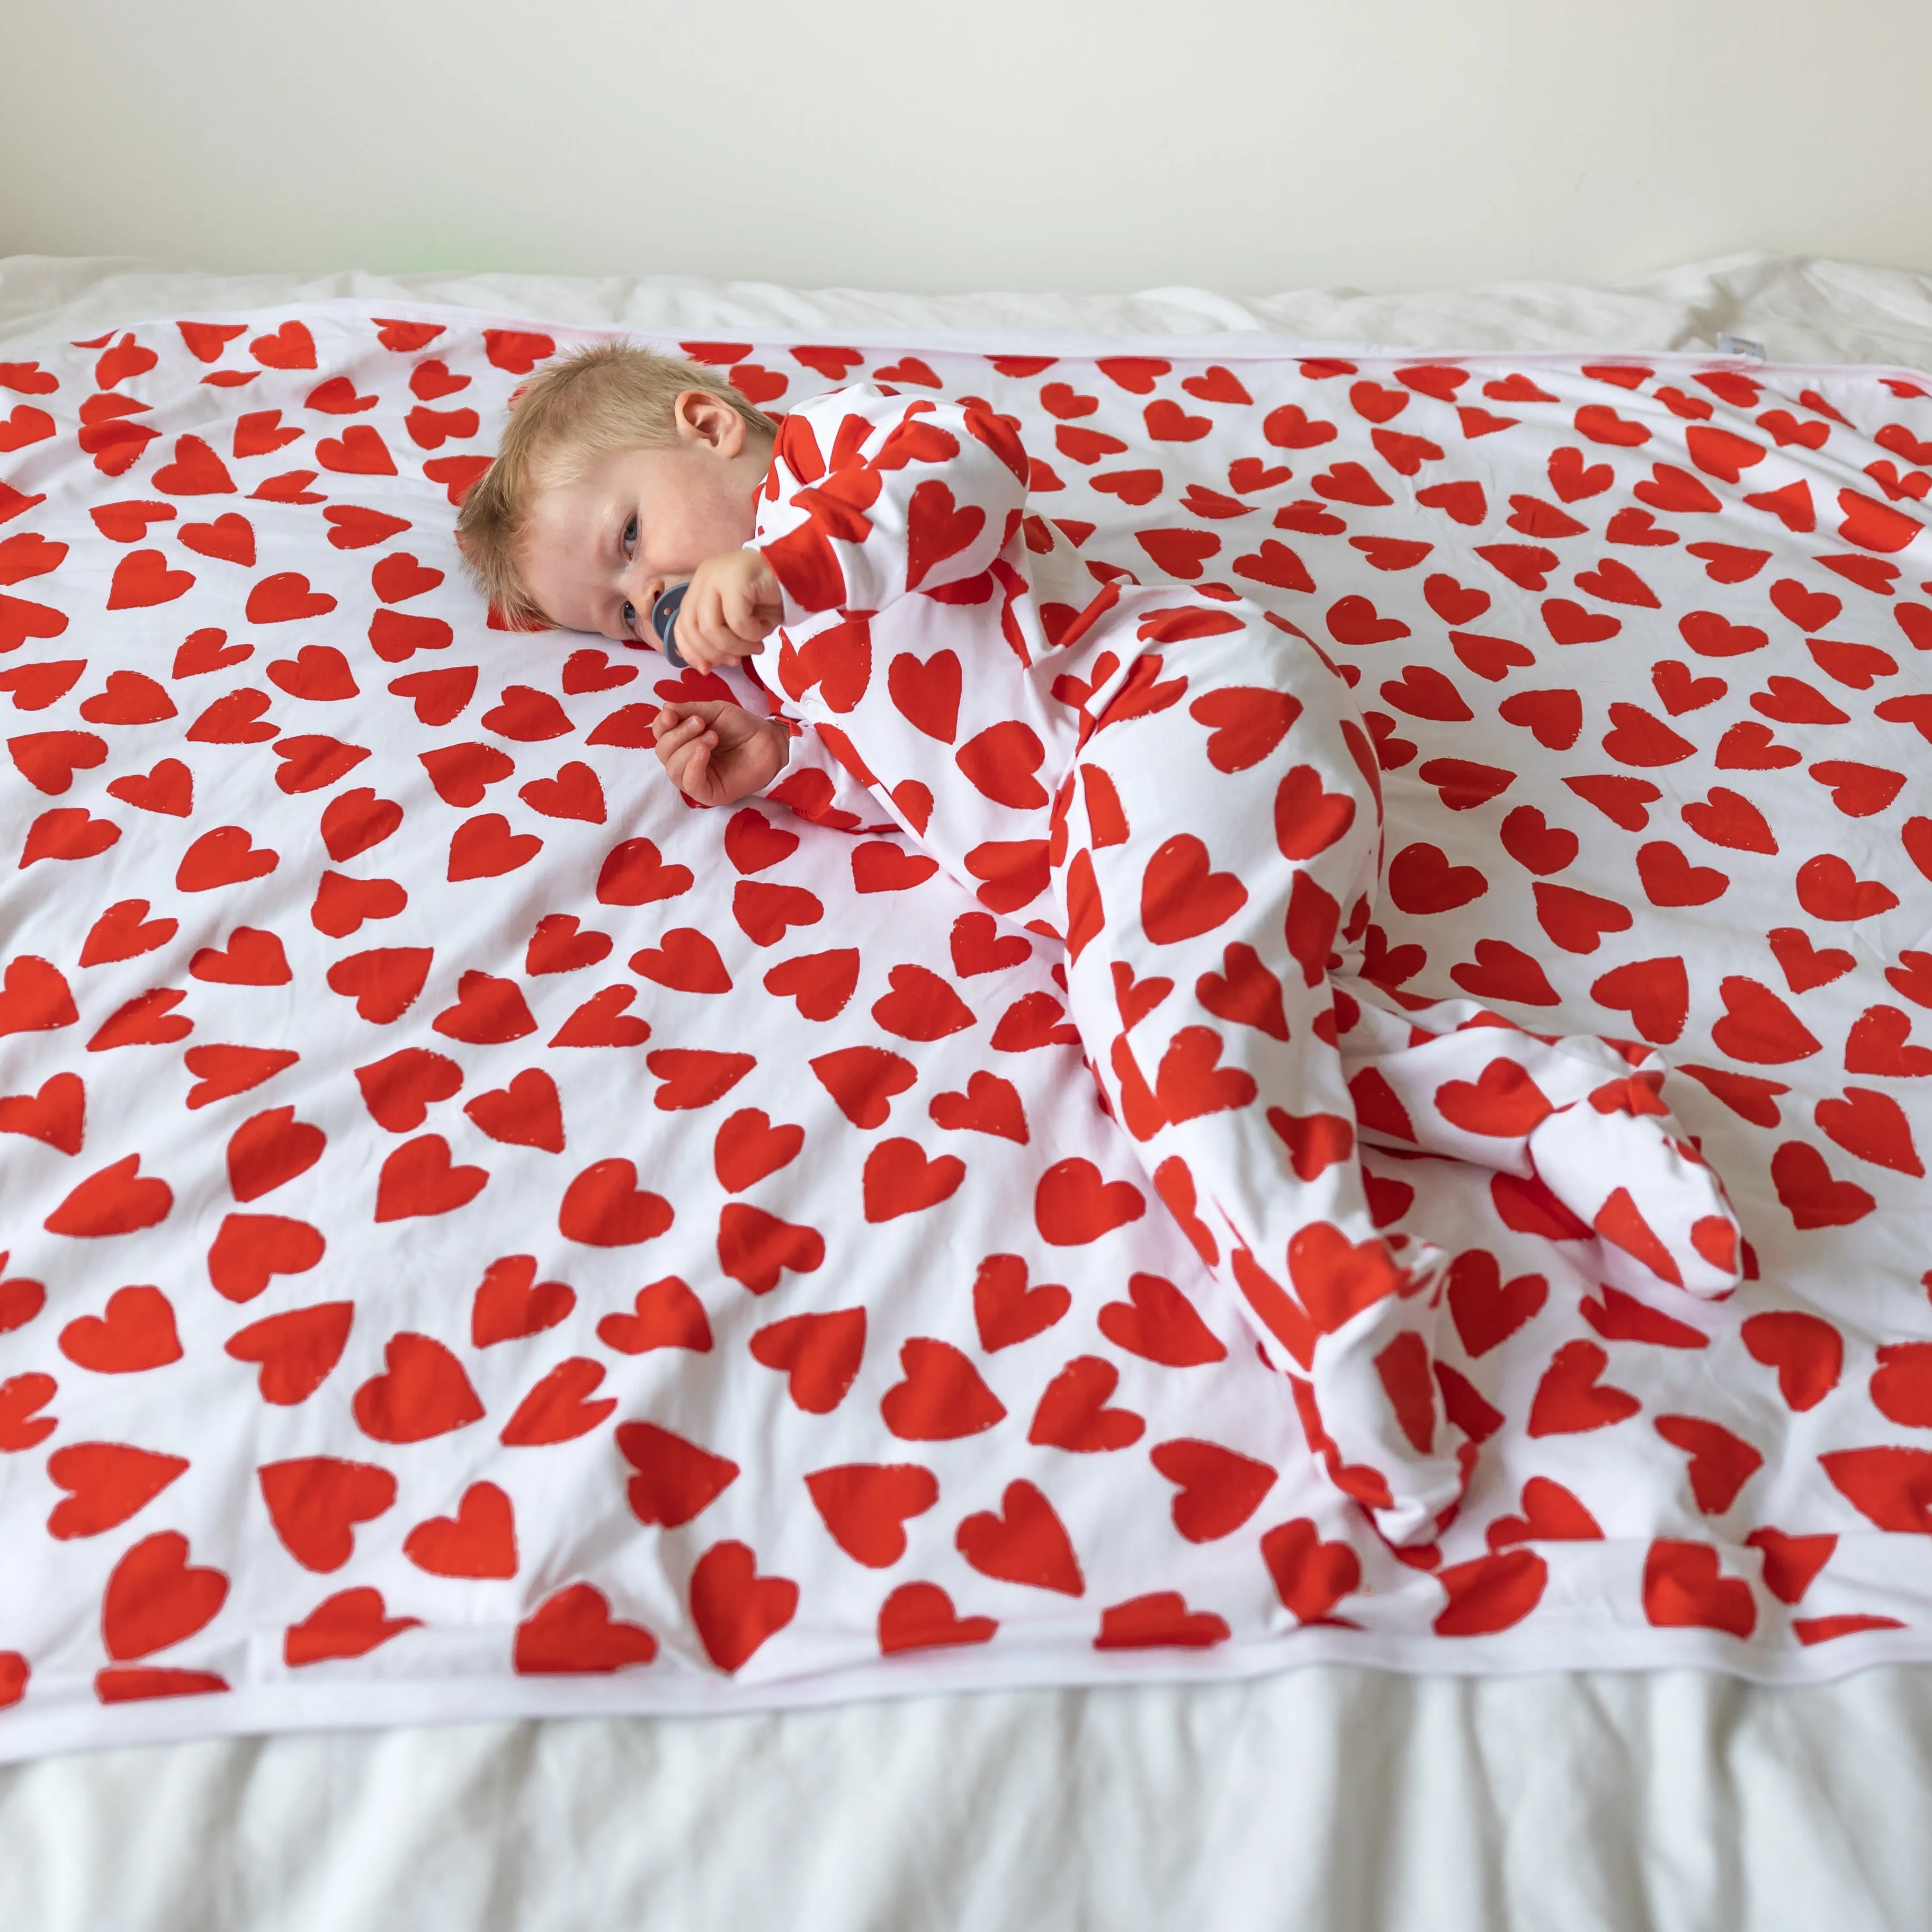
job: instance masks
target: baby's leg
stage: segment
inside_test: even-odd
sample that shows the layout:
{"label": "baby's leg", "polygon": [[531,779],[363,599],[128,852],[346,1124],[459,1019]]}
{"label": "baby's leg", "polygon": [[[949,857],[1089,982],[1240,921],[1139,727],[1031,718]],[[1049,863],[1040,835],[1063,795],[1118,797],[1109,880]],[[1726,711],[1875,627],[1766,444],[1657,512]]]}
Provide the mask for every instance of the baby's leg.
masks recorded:
{"label": "baby's leg", "polygon": [[1661,1057],[1642,1047],[1618,1048],[1592,1036],[1550,1038],[1526,1033],[1468,999],[1444,1000],[1398,1012],[1388,994],[1337,974],[1340,1049],[1364,1139],[1392,1149],[1450,1155],[1513,1178],[1498,1194],[1505,1217],[1562,1238],[1596,1240],[1598,1274],[1640,1294],[1668,1286],[1712,1299],[1730,1294],[1740,1280],[1740,1232],[1721,1186],[1660,1096],[1665,1069]]}
{"label": "baby's leg", "polygon": [[[1379,799],[1371,751],[1346,688],[1312,650],[1246,614],[1240,628],[1170,646],[1156,680],[1138,679],[1100,717],[1056,803],[1055,879],[1066,917],[1070,1005],[1103,1093],[1168,1206],[1252,1320],[1268,1359],[1291,1377],[1305,1428],[1338,1486],[1363,1504],[1390,1541],[1426,1542],[1461,1495],[1470,1458],[1444,1418],[1432,1368],[1443,1256],[1376,1228],[1357,1156],[1357,1126],[1328,974],[1365,927],[1379,857]],[[1150,615],[1138,608],[1113,646],[1129,658],[1144,645]]]}

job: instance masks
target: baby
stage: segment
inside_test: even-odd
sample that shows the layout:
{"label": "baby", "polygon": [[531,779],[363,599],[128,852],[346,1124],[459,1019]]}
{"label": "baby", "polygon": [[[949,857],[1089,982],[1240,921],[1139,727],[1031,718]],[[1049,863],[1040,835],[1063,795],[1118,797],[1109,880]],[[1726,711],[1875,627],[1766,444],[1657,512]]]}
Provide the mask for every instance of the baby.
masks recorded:
{"label": "baby", "polygon": [[[668,585],[688,580],[675,641],[700,671],[735,664],[772,715],[716,698],[667,704],[655,722],[657,756],[688,796],[722,805],[763,791],[834,825],[887,818],[988,908],[1063,950],[1069,1012],[1102,1094],[1168,1208],[1252,1321],[1268,1359],[1288,1376],[1310,1447],[1391,1542],[1426,1542],[1457,1504],[1475,1456],[1432,1373],[1446,1256],[1423,1240],[1378,1226],[1364,1185],[1360,1144],[1445,1155],[1512,1175],[1580,1239],[1596,1238],[1598,1272],[1634,1288],[1724,1294],[1738,1281],[1738,1234],[1720,1187],[1656,1096],[1662,1064],[1587,1037],[1542,1041],[1466,1000],[1398,1000],[1359,976],[1378,882],[1382,803],[1376,760],[1346,681],[1308,639],[1223,586],[1141,586],[1118,567],[1088,568],[1064,535],[1026,508],[1030,464],[1013,422],[976,398],[946,401],[858,384],[813,398],[776,424],[708,372],[616,345],[584,352],[537,376],[515,406],[499,458],[464,502],[463,549],[504,614],[642,644],[652,604]],[[1478,1120],[1437,1096],[1479,1090],[1511,1101]]]}

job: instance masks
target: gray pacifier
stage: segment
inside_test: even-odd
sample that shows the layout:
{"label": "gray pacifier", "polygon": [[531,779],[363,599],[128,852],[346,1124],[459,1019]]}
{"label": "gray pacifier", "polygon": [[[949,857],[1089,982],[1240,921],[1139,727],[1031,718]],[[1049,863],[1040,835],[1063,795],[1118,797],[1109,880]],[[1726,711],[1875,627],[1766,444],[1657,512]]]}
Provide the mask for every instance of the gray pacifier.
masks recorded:
{"label": "gray pacifier", "polygon": [[673,667],[681,670],[688,668],[673,642],[673,633],[677,614],[689,585],[688,581],[666,588],[655,601],[649,614],[649,624],[659,640],[664,656]]}

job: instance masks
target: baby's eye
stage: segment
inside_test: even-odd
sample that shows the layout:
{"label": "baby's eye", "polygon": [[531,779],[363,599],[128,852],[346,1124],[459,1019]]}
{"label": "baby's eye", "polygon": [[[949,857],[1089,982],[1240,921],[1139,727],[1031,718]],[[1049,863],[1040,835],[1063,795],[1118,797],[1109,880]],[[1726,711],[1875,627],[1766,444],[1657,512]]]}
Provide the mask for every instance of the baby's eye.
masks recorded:
{"label": "baby's eye", "polygon": [[637,516],[634,513],[627,520],[622,535],[622,548],[627,557],[634,551],[638,536],[638,526]]}
{"label": "baby's eye", "polygon": [[624,628],[627,632],[634,632],[636,627],[636,614],[634,604],[627,600],[622,605],[622,620]]}

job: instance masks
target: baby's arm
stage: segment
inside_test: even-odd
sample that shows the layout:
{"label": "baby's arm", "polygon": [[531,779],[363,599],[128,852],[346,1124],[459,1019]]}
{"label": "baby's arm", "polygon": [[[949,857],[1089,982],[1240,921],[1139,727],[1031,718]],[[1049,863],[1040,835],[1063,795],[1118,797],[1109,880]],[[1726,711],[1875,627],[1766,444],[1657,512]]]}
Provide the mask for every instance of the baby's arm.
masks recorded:
{"label": "baby's arm", "polygon": [[789,734],[782,722],[758,719],[744,708],[723,699],[667,703],[652,722],[656,754],[673,782],[692,800],[707,806],[731,804],[771,784],[789,760]]}
{"label": "baby's arm", "polygon": [[908,593],[936,593],[986,572],[1013,536],[1023,513],[1030,464],[1011,425],[981,406],[890,395],[861,385],[808,404],[786,418],[779,434],[754,541],[783,591],[782,621],[789,629],[805,629],[820,612],[874,613]]}

